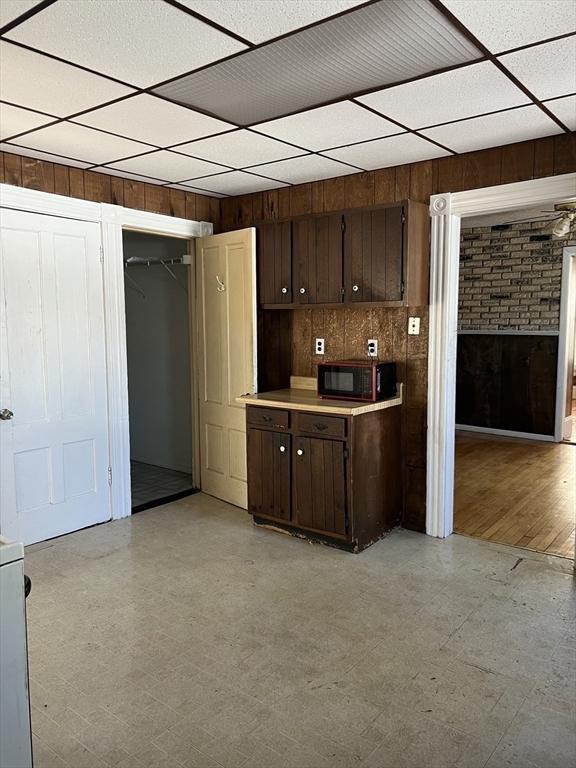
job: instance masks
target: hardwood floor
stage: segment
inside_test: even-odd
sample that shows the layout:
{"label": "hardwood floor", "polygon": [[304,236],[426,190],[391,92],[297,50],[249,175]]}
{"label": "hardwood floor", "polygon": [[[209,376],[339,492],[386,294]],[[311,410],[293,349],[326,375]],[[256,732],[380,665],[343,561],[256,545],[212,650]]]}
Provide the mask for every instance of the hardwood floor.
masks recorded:
{"label": "hardwood floor", "polygon": [[576,502],[576,444],[538,442],[461,432],[456,435],[454,530],[459,533],[501,543],[566,557],[574,557]]}

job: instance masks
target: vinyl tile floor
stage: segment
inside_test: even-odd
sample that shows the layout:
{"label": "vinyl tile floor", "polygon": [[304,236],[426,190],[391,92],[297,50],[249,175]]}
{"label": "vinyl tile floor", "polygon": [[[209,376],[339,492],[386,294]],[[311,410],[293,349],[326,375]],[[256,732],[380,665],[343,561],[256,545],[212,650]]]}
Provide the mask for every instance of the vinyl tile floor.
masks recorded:
{"label": "vinyl tile floor", "polygon": [[454,535],[443,541],[400,529],[361,554],[354,555],[252,526],[247,513],[201,493],[165,506],[27,548],[25,562],[33,587],[27,602],[35,768],[481,768],[570,768],[576,763],[575,598],[571,561]]}
{"label": "vinyl tile floor", "polygon": [[174,495],[192,489],[192,474],[132,460],[131,465],[131,482],[132,508]]}

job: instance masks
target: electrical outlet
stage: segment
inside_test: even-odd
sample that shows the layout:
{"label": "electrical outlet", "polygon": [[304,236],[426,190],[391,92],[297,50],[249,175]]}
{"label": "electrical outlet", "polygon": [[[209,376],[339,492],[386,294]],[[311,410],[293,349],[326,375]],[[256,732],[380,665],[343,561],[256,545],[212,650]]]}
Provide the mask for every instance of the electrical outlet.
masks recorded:
{"label": "electrical outlet", "polygon": [[378,353],[378,343],[377,339],[369,339],[367,342],[367,352],[369,357],[377,357]]}
{"label": "electrical outlet", "polygon": [[316,338],[315,341],[315,354],[318,355],[323,355],[325,351],[325,340],[322,338]]}
{"label": "electrical outlet", "polygon": [[409,317],[408,326],[408,335],[420,335],[420,317]]}

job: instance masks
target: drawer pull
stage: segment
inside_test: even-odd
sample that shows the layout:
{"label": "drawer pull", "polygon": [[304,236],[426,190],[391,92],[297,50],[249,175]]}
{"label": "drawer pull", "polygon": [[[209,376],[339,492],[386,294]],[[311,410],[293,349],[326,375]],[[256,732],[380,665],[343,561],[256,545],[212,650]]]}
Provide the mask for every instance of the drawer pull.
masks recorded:
{"label": "drawer pull", "polygon": [[297,451],[297,455],[300,456],[301,456],[305,453],[304,452],[302,449],[298,449]]}
{"label": "drawer pull", "polygon": [[282,446],[279,447],[280,452],[283,453],[286,451],[286,447],[282,445]]}
{"label": "drawer pull", "polygon": [[273,420],[271,416],[265,415],[262,418],[263,421],[267,423],[271,423]]}
{"label": "drawer pull", "polygon": [[312,426],[319,431],[325,431],[328,427],[326,424],[322,423],[316,423]]}

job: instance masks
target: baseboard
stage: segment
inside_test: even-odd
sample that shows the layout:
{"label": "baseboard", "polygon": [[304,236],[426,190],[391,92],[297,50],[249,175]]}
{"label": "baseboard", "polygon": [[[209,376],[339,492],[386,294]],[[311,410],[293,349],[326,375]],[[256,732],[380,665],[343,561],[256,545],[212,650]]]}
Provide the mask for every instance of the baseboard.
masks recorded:
{"label": "baseboard", "polygon": [[458,424],[456,424],[454,428],[458,431],[466,431],[478,433],[490,434],[508,437],[512,437],[526,439],[531,439],[537,441],[543,441],[554,442],[554,435],[544,435],[507,430]]}

